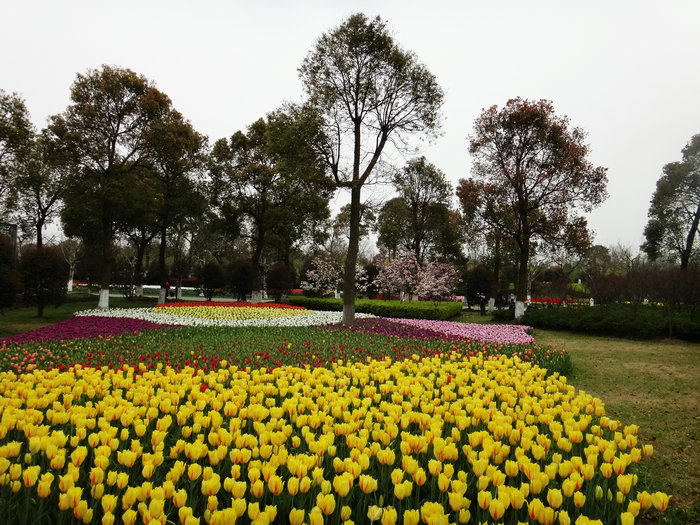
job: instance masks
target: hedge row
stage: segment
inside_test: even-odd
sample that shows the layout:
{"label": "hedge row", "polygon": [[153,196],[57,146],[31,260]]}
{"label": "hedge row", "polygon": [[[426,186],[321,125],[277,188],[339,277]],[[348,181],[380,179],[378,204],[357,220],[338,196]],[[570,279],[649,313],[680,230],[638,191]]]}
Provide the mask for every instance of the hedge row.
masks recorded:
{"label": "hedge row", "polygon": [[602,305],[591,307],[578,307],[543,309],[528,309],[521,323],[538,328],[569,331],[638,339],[650,339],[672,337],[693,341],[700,341],[700,313],[692,316],[693,312],[688,311],[670,315],[665,309],[650,306],[614,305]]}
{"label": "hedge row", "polygon": [[[355,303],[356,312],[373,314],[381,317],[426,319],[433,320],[445,320],[459,315],[462,310],[462,303],[453,301],[436,303],[428,301],[408,301],[357,299]],[[315,310],[321,310],[342,311],[343,307],[342,299],[289,296],[288,300],[289,304],[300,306]]]}

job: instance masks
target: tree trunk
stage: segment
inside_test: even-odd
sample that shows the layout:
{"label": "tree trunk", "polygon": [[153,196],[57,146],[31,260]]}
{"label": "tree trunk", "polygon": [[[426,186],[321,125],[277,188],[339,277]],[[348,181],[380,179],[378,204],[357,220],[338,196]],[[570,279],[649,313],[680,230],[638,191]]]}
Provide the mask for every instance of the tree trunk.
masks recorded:
{"label": "tree trunk", "polygon": [[344,268],[343,295],[343,323],[347,325],[352,324],[355,319],[355,269],[359,247],[360,222],[361,202],[361,186],[358,184],[352,186],[351,193],[350,224],[348,248]]}
{"label": "tree trunk", "polygon": [[699,204],[696,210],[691,227],[686,239],[685,248],[681,256],[681,265],[680,269],[684,271],[688,269],[689,260],[692,252],[692,248],[694,243],[695,237],[697,233],[700,221],[700,206]]}
{"label": "tree trunk", "polygon": [[529,247],[529,239],[525,239],[520,246],[518,277],[516,287],[516,299],[515,318],[519,319],[524,315],[525,307],[525,300],[527,296],[528,280]]}
{"label": "tree trunk", "polygon": [[138,243],[136,247],[137,249],[136,259],[134,264],[133,281],[135,285],[135,296],[139,297],[143,297],[143,259],[146,247],[146,244]]}
{"label": "tree trunk", "polygon": [[491,297],[495,298],[499,291],[501,261],[500,247],[501,243],[500,235],[496,235],[494,242],[494,249],[493,272],[493,280],[491,290]]}
{"label": "tree trunk", "polygon": [[75,268],[75,264],[70,264],[69,267],[69,277],[67,287],[67,291],[72,293],[73,289],[74,275]]}
{"label": "tree trunk", "polygon": [[168,279],[166,272],[165,256],[167,237],[167,228],[163,225],[160,233],[159,258],[159,278],[161,282],[161,287],[159,291],[159,298],[158,303],[162,304],[166,302],[166,290],[165,283]]}
{"label": "tree trunk", "polygon": [[36,227],[37,233],[37,248],[41,248],[43,245],[43,231],[44,221],[40,219],[37,223]]}
{"label": "tree trunk", "polygon": [[102,248],[102,271],[100,285],[100,290],[98,308],[103,309],[109,309],[109,294],[111,282],[112,258],[112,249],[111,236],[104,236]]}
{"label": "tree trunk", "polygon": [[98,308],[101,309],[108,309],[109,307],[109,288],[101,288],[99,293]]}
{"label": "tree trunk", "polygon": [[251,301],[252,304],[256,304],[262,302],[261,285],[262,282],[260,262],[262,255],[263,245],[262,238],[262,234],[259,232],[256,242],[255,250],[254,250],[252,258],[253,274],[252,284]]}

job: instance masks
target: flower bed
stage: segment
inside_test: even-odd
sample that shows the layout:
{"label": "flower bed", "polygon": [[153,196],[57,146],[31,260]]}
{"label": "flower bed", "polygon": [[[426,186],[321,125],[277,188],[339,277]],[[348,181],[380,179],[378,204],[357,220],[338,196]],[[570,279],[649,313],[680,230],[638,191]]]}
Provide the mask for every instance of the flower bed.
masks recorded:
{"label": "flower bed", "polygon": [[108,336],[125,333],[134,333],[144,330],[150,330],[170,327],[170,324],[160,323],[128,317],[108,317],[76,316],[74,318],[51,325],[13,336],[0,339],[0,344],[15,344],[67,339],[90,338],[102,336]]}
{"label": "flower bed", "polygon": [[644,508],[666,509],[668,496],[637,491],[633,466],[653,449],[637,443],[637,429],[607,418],[601,401],[568,386],[564,380],[516,359],[451,358],[388,360],[320,368],[239,369],[221,361],[221,367],[208,373],[185,370],[111,370],[75,368],[63,373],[37,371],[21,375],[2,373],[0,391],[4,410],[0,430],[0,499],[22,516],[32,514],[36,522],[54,523],[69,515],[85,522],[135,522],[137,518],[186,523],[189,516],[211,523],[231,523],[235,517],[254,522],[264,514],[264,523],[280,520],[338,523],[349,518],[358,524],[383,514],[385,523],[418,523],[420,516],[432,516],[425,523],[485,521],[544,523],[570,523],[580,516],[630,524]]}
{"label": "flower bed", "polygon": [[[207,307],[194,306],[186,308],[164,308],[158,307],[150,308],[113,309],[103,310],[98,309],[76,312],[75,316],[124,317],[174,325],[222,327],[227,326],[311,326],[338,323],[342,318],[342,312],[333,312],[315,311],[303,309],[245,308]],[[358,318],[371,317],[371,314],[358,314]]]}
{"label": "flower bed", "polygon": [[163,303],[156,305],[156,308],[180,308],[209,307],[247,308],[264,308],[271,309],[294,310],[305,310],[305,308],[301,306],[297,306],[279,303],[265,302],[254,303],[237,301],[199,301],[195,302],[189,301],[185,301],[181,302],[175,302]]}
{"label": "flower bed", "polygon": [[[585,517],[608,523],[631,523],[644,512],[666,508],[669,496],[636,488],[635,465],[653,450],[637,441],[637,428],[607,418],[602,401],[568,386],[565,378],[554,372],[568,357],[565,351],[539,347],[532,341],[513,345],[519,334],[491,329],[477,341],[473,326],[409,320],[366,319],[354,326],[227,326],[231,320],[167,314],[150,308],[102,312],[103,317],[77,317],[72,321],[106,325],[125,316],[140,315],[182,319],[184,326],[143,325],[141,330],[92,337],[0,345],[0,483],[0,503],[10,522],[27,515],[32,523],[84,522],[89,523],[180,522],[233,523],[303,522],[406,523],[477,522],[572,523]],[[315,316],[314,311],[302,317],[275,318],[291,322]],[[230,310],[257,310],[244,305]]]}
{"label": "flower bed", "polygon": [[493,325],[455,322],[447,321],[437,321],[413,319],[396,319],[397,322],[417,327],[422,329],[451,336],[468,338],[486,342],[490,342],[521,345],[532,343],[535,339],[527,333],[530,327],[519,325]]}

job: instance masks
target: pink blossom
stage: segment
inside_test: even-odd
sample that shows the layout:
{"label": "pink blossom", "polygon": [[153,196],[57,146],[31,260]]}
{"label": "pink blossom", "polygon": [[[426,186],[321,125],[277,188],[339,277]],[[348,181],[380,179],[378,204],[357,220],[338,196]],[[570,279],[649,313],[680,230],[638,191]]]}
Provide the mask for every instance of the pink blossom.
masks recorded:
{"label": "pink blossom", "polygon": [[423,329],[486,342],[495,342],[509,344],[528,344],[534,342],[534,338],[527,333],[532,327],[521,325],[495,325],[426,320],[414,319],[392,319],[393,321]]}

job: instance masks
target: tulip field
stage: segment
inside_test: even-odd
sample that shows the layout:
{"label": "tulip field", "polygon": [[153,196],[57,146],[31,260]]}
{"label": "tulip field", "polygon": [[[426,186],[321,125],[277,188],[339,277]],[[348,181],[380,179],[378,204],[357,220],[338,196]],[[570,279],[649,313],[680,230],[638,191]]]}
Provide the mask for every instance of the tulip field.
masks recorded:
{"label": "tulip field", "polygon": [[567,384],[571,363],[566,350],[538,346],[525,327],[379,318],[361,315],[353,326],[340,325],[340,313],[314,311],[279,304],[217,303],[172,303],[146,308],[83,311],[69,320],[0,340],[0,516],[10,524],[99,523],[266,524],[379,523],[632,524],[666,509],[670,498],[662,492],[649,493],[637,486],[636,465],[654,452],[652,446],[638,441],[638,427],[607,417],[602,401]]}

